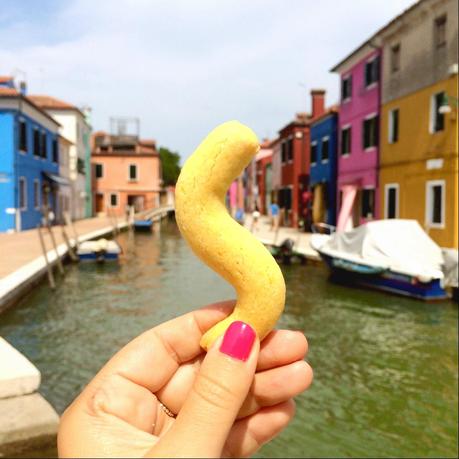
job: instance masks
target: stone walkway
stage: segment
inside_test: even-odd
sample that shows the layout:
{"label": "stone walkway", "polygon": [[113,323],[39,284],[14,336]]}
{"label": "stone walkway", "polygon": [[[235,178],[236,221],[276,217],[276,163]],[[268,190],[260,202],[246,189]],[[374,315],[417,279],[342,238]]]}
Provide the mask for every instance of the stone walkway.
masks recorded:
{"label": "stone walkway", "polygon": [[311,233],[301,232],[294,228],[284,227],[280,227],[277,232],[271,229],[269,218],[263,215],[259,220],[256,228],[252,228],[252,215],[246,214],[244,226],[252,232],[263,244],[277,247],[281,245],[286,239],[290,239],[294,241],[293,251],[298,254],[303,256],[311,260],[320,260],[320,256],[310,245],[310,241]]}
{"label": "stone walkway", "polygon": [[[16,233],[0,233],[0,280],[28,263],[43,255],[37,228]],[[114,221],[106,217],[97,217],[95,218],[79,220],[74,223],[75,228],[78,236],[107,228],[113,227]],[[60,226],[53,226],[52,229],[58,246],[64,242]],[[51,238],[47,230],[43,230],[45,245],[48,251],[53,249]],[[64,227],[70,240],[75,236],[71,227]],[[118,219],[117,224],[125,223]]]}

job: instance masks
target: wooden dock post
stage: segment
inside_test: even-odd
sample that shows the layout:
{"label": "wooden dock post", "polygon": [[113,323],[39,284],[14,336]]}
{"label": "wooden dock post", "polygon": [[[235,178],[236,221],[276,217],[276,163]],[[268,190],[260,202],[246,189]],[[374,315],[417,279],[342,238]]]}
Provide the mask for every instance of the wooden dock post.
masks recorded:
{"label": "wooden dock post", "polygon": [[50,287],[54,290],[56,287],[52,270],[52,268],[49,262],[45,245],[42,232],[41,231],[42,227],[41,224],[37,227],[41,246],[45,260],[47,271],[48,279]]}
{"label": "wooden dock post", "polygon": [[65,226],[61,224],[62,236],[66,244],[68,251],[68,253],[72,261],[78,261],[78,257],[75,252],[73,247],[71,245],[67,234],[65,230]]}
{"label": "wooden dock post", "polygon": [[66,223],[67,226],[71,227],[73,233],[74,239],[74,247],[77,248],[78,248],[78,235],[76,229],[72,220],[68,212],[65,212],[64,215],[64,219]]}
{"label": "wooden dock post", "polygon": [[61,259],[58,252],[56,243],[53,231],[50,223],[48,219],[47,221],[47,228],[49,232],[56,257],[56,261],[58,266],[58,268],[61,274],[64,275],[65,273]]}

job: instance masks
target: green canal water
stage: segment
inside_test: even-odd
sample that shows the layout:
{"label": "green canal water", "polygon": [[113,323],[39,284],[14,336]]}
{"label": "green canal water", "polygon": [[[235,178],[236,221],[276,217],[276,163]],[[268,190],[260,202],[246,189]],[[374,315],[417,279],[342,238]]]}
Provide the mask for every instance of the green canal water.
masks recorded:
{"label": "green canal water", "polygon": [[[297,399],[297,417],[280,436],[262,449],[259,457],[457,457],[458,413],[458,306],[451,302],[428,304],[369,291],[357,290],[331,284],[327,280],[327,271],[321,266],[283,266],[287,287],[287,305],[279,326],[305,331],[310,345],[308,359],[316,373],[311,389]],[[81,265],[67,266],[67,273],[54,293],[45,285],[40,286],[18,305],[0,316],[0,334],[28,357],[42,372],[41,392],[60,413],[115,351],[141,332],[161,322],[205,304],[234,296],[232,288],[196,259],[184,242],[173,222],[165,222],[159,232],[152,235],[124,233],[118,237],[125,253],[118,266]]]}

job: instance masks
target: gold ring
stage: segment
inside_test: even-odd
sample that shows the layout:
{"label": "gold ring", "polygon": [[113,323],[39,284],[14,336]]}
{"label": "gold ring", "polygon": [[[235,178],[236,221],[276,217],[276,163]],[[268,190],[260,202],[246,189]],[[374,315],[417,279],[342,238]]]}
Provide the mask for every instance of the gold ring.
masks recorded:
{"label": "gold ring", "polygon": [[170,417],[173,418],[177,417],[176,416],[174,413],[161,402],[158,399],[158,402],[163,411]]}

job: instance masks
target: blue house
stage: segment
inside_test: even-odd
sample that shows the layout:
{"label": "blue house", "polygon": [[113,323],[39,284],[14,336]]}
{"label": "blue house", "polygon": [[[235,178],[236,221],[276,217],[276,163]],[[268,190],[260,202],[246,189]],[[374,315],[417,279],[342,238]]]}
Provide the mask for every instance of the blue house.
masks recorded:
{"label": "blue house", "polygon": [[19,92],[15,87],[13,77],[0,77],[0,232],[30,229],[38,226],[42,219],[43,212],[47,210],[52,211],[56,214],[57,196],[58,187],[65,184],[59,176],[59,163],[58,136],[59,124],[50,116],[26,97],[24,86]]}
{"label": "blue house", "polygon": [[336,225],[337,173],[337,151],[338,143],[337,139],[338,117],[338,110],[335,106],[325,112],[320,118],[311,123],[310,134],[310,185],[313,192],[314,199],[313,204],[313,219],[314,223],[324,223],[335,226]]}

